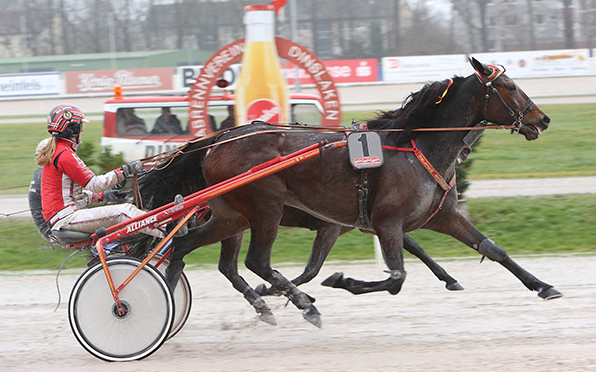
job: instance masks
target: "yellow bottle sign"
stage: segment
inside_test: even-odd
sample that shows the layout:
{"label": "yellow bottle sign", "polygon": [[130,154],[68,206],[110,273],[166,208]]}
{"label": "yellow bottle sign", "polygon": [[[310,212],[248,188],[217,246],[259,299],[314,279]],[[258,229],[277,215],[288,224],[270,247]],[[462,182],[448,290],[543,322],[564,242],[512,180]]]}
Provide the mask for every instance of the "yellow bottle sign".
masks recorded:
{"label": "yellow bottle sign", "polygon": [[253,5],[244,7],[245,14],[244,21],[246,28],[245,48],[235,94],[236,111],[236,125],[246,124],[255,120],[259,120],[271,123],[285,123],[290,121],[288,90],[286,80],[281,70],[279,58],[275,43],[274,26],[275,14],[273,5]]}

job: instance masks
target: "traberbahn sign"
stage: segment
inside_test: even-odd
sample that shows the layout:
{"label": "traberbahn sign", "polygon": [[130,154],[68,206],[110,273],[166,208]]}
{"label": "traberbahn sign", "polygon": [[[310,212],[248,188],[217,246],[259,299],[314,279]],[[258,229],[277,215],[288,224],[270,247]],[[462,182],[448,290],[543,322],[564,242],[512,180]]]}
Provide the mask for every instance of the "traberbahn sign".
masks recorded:
{"label": "traberbahn sign", "polygon": [[[244,38],[227,45],[214,54],[201,70],[189,93],[189,129],[195,136],[201,136],[210,133],[209,117],[207,111],[207,104],[213,87],[222,74],[232,65],[241,61],[244,50]],[[341,106],[337,89],[333,80],[323,63],[316,55],[306,48],[289,40],[281,38],[276,38],[276,44],[280,58],[286,59],[303,69],[308,73],[315,83],[323,102],[324,111],[321,125],[328,126],[339,126],[341,122]]]}

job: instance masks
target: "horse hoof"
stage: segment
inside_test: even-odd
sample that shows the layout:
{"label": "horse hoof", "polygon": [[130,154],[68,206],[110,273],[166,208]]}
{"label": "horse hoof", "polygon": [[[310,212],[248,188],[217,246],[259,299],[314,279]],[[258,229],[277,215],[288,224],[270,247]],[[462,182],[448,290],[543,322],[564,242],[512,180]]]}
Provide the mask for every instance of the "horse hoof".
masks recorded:
{"label": "horse hoof", "polygon": [[538,296],[545,300],[550,300],[562,297],[563,295],[562,293],[553,287],[551,287],[547,289],[546,290],[542,289],[538,291]]}
{"label": "horse hoof", "polygon": [[266,312],[259,315],[260,320],[270,325],[275,326],[277,325],[274,315],[270,312]]}
{"label": "horse hoof", "polygon": [[339,280],[343,279],[343,273],[341,272],[336,272],[324,280],[321,284],[321,285],[331,287],[335,287],[335,286]]}
{"label": "horse hoof", "polygon": [[303,317],[309,322],[319,328],[323,327],[322,326],[322,322],[320,313],[318,311],[314,305],[310,305],[310,306],[306,308],[303,312]]}
{"label": "horse hoof", "polygon": [[267,288],[265,284],[259,284],[256,288],[255,286],[255,291],[258,295],[262,296],[267,294]]}
{"label": "horse hoof", "polygon": [[464,290],[464,287],[457,282],[453,282],[455,283],[445,285],[447,290],[448,289],[450,291],[459,291]]}

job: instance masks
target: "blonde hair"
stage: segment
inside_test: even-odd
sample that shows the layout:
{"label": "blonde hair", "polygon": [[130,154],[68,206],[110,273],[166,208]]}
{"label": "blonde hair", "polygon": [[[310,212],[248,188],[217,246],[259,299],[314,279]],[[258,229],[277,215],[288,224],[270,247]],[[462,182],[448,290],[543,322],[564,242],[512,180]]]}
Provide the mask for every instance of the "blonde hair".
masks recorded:
{"label": "blonde hair", "polygon": [[56,147],[57,141],[57,137],[52,137],[46,146],[38,152],[35,159],[38,166],[43,166],[51,163]]}

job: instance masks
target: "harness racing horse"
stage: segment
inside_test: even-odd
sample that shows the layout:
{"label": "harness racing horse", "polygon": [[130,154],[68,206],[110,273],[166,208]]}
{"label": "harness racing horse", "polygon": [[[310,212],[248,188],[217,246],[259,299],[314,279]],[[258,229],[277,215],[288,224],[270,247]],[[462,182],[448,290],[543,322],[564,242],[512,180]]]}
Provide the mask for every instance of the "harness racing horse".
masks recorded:
{"label": "harness racing horse", "polygon": [[[317,232],[308,261],[303,272],[291,281],[296,286],[309,282],[318,274],[325,260],[339,236],[354,229],[353,227],[341,226],[324,221],[296,208],[285,206],[280,226],[306,228]],[[184,179],[178,175],[187,173],[186,165],[192,162],[192,154],[182,157],[176,157],[167,167],[168,171],[165,175],[162,169],[156,168],[145,174],[139,180],[140,192],[143,198],[143,204],[151,209],[166,205],[178,194],[188,195],[200,187]],[[238,257],[241,248],[242,234],[223,240],[219,268],[220,272],[226,276],[235,288],[245,288],[244,279],[239,275],[237,267]],[[422,261],[433,273],[439,280],[445,282],[445,288],[451,291],[456,291],[464,289],[458,281],[452,277],[437,263],[433,260],[415,240],[404,234],[404,249]],[[144,240],[135,245],[134,257],[144,258],[153,246],[146,241],[154,239],[146,235]],[[258,295],[282,295],[272,287],[260,285],[255,288]],[[275,322],[272,317],[263,317],[270,322]]]}
{"label": "harness racing horse", "polygon": [[[196,165],[192,157],[193,149],[186,149],[192,152],[183,157],[176,157],[167,164],[167,172],[158,167],[143,175],[139,180],[140,193],[143,198],[143,204],[150,209],[157,208],[167,204],[178,194],[188,195],[204,187],[204,183],[194,183],[190,180],[180,176],[193,172],[186,167]],[[298,286],[308,282],[317,276],[324,262],[338,238],[345,233],[351,231],[354,227],[337,225],[317,218],[301,210],[284,205],[284,211],[280,226],[306,228],[317,232],[308,261],[303,272],[291,281],[294,285]],[[241,246],[242,234],[223,240],[219,265],[220,272],[241,292],[246,288],[247,284],[238,272],[237,264]],[[415,240],[404,234],[403,247],[407,251],[422,261],[440,281],[445,282],[445,288],[451,291],[464,290],[463,286],[427,254],[424,250]],[[140,258],[145,257],[153,247],[151,236],[145,236],[140,242],[134,245],[133,256]],[[256,295],[282,295],[274,288],[261,284],[255,288]],[[483,132],[477,130],[460,156],[463,162],[471,150],[471,145]],[[275,324],[274,316],[261,314],[261,320],[271,324]],[[393,115],[393,111],[383,113],[384,116]],[[363,229],[363,232],[373,233]]]}
{"label": "harness racing horse", "polygon": [[[548,127],[550,120],[504,72],[495,66],[484,65],[472,58],[470,62],[476,71],[473,75],[433,83],[412,94],[395,118],[382,118],[369,121],[367,126],[380,134],[383,146],[384,165],[368,172],[368,195],[365,213],[370,221],[370,228],[379,238],[384,259],[391,275],[384,281],[367,282],[338,276],[327,279],[326,284],[358,293],[386,290],[393,295],[399,293],[406,276],[403,260],[404,233],[423,228],[450,235],[492,260],[498,262],[520,280],[529,290],[536,291],[541,298],[550,299],[563,295],[551,285],[543,282],[514,262],[503,249],[481,233],[456,210],[457,193],[453,185],[456,159],[464,147],[463,138],[477,123],[486,122],[513,127],[528,140],[535,140]],[[322,152],[319,156],[253,182],[208,201],[212,216],[206,223],[190,231],[185,237],[175,238],[167,272],[168,283],[175,283],[183,265],[182,258],[199,246],[234,239],[250,227],[251,238],[245,262],[246,266],[291,300],[309,322],[321,326],[320,315],[310,298],[270,265],[270,252],[286,205],[297,208],[323,220],[342,226],[362,227],[358,195],[361,173],[350,164],[343,133],[331,133],[271,130],[270,126],[257,124],[244,126],[221,137],[222,142],[207,150],[197,151],[193,157],[196,162],[193,177],[202,177],[205,187],[222,182],[250,169],[260,168],[269,161],[317,143],[323,148],[338,148]],[[237,288],[263,317],[272,316],[269,307],[245,282],[245,288]],[[200,149],[216,141],[212,138],[192,143],[195,149]]]}

